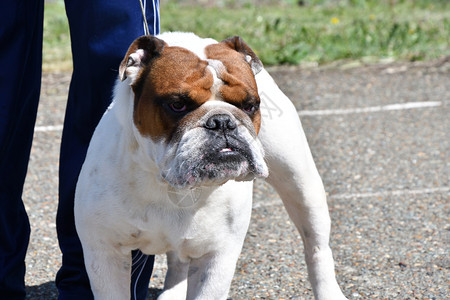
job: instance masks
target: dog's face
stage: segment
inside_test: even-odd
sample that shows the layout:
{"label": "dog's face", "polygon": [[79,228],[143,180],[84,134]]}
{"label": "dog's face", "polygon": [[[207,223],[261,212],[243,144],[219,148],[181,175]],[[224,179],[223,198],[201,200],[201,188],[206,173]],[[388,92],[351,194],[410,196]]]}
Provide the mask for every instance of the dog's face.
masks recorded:
{"label": "dog's face", "polygon": [[259,106],[260,101],[257,90],[254,74],[262,68],[262,64],[250,48],[238,37],[231,38],[216,44],[209,45],[204,50],[206,59],[202,59],[191,51],[180,47],[169,47],[164,41],[152,36],[143,36],[133,42],[120,66],[119,75],[121,80],[129,79],[134,94],[133,123],[143,140],[146,153],[153,159],[158,167],[162,179],[178,189],[204,185],[214,185],[221,184],[231,179],[240,180],[250,180],[268,175],[268,170],[263,158],[264,154],[257,137],[261,122]]}

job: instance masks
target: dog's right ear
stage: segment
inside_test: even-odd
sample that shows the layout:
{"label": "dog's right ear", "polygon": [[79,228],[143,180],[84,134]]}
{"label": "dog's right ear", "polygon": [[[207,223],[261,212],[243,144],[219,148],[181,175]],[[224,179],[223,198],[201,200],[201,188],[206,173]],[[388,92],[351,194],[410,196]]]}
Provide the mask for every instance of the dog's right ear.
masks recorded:
{"label": "dog's right ear", "polygon": [[223,43],[229,47],[230,48],[244,55],[245,55],[245,59],[250,66],[254,75],[258,74],[263,68],[263,65],[261,61],[257,56],[253,50],[247,45],[241,37],[237,36],[234,36],[229,38],[222,41],[221,43]]}
{"label": "dog's right ear", "polygon": [[142,67],[146,65],[153,59],[159,56],[166,44],[163,40],[162,40],[154,36],[146,35],[138,38],[131,44],[125,56],[120,65],[119,70],[119,79],[122,81],[129,77],[134,81],[139,71]]}

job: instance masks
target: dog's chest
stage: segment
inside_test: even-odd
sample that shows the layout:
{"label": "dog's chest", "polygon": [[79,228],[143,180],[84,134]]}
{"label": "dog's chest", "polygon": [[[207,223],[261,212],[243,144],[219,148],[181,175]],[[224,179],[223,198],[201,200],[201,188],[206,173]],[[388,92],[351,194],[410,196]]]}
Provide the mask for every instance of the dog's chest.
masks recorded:
{"label": "dog's chest", "polygon": [[[129,249],[138,249],[147,254],[161,254],[170,251],[176,251],[180,257],[191,258],[199,257],[226,242],[230,243],[230,236],[234,235],[237,230],[246,229],[245,221],[251,207],[251,198],[246,197],[246,201],[239,202],[231,201],[226,192],[219,191],[202,197],[193,205],[186,207],[177,207],[167,195],[164,200],[165,204],[157,203],[150,203],[144,206],[138,204],[134,208],[124,207],[128,212],[126,217],[128,225],[126,230],[122,231],[120,246]],[[227,187],[222,189],[229,190]]]}

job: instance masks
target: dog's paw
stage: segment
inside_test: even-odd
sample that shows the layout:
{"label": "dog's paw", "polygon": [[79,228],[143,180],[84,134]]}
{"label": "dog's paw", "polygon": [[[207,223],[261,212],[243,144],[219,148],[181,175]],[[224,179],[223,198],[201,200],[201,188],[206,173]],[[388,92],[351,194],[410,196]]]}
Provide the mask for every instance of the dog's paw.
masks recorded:
{"label": "dog's paw", "polygon": [[171,290],[165,290],[163,293],[158,296],[157,300],[181,300],[186,299],[186,294],[185,290],[184,292],[179,290],[173,289],[169,289]]}
{"label": "dog's paw", "polygon": [[341,291],[333,293],[330,293],[326,295],[321,295],[316,297],[315,299],[318,300],[348,300],[348,298],[347,298],[343,295]]}

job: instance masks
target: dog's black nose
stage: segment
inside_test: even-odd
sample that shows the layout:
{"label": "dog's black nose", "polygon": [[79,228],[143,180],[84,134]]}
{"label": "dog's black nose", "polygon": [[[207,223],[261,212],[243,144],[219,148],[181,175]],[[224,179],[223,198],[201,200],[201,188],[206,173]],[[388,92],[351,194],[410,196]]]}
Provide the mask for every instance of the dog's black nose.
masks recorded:
{"label": "dog's black nose", "polygon": [[211,130],[233,130],[237,128],[236,124],[229,115],[225,114],[217,114],[212,116],[206,121],[204,127]]}

